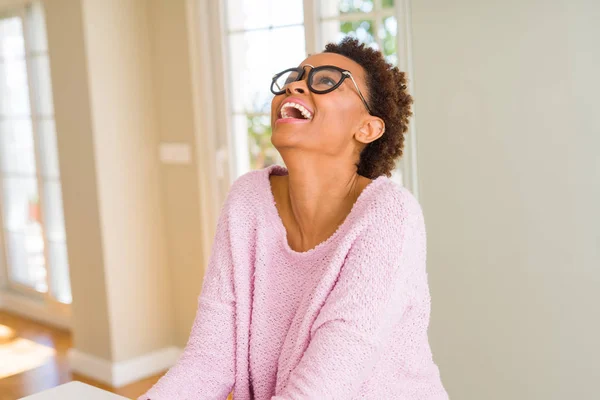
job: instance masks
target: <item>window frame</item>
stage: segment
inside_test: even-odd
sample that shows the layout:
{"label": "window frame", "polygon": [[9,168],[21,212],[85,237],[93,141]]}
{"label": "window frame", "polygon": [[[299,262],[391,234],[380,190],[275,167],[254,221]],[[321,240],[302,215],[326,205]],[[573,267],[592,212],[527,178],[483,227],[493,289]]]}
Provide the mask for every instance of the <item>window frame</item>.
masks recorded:
{"label": "window frame", "polygon": [[[0,9],[0,20],[15,18],[19,18],[22,24],[24,44],[24,56],[28,89],[30,113],[28,117],[31,123],[36,171],[31,177],[36,179],[37,191],[39,206],[39,217],[42,228],[41,234],[44,245],[43,253],[45,261],[46,276],[45,280],[47,288],[46,292],[40,292],[29,286],[13,280],[11,276],[8,254],[7,238],[5,234],[4,215],[0,212],[0,280],[0,301],[8,308],[14,308],[33,318],[42,320],[61,327],[69,327],[70,321],[71,303],[62,303],[54,295],[55,289],[52,285],[52,277],[53,269],[50,254],[50,243],[47,233],[47,224],[45,216],[46,200],[44,183],[51,180],[44,176],[42,155],[43,151],[40,139],[39,120],[50,119],[54,122],[54,115],[42,115],[37,112],[36,98],[39,93],[33,65],[33,58],[41,55],[49,57],[47,48],[44,52],[33,52],[32,48],[30,22],[28,18],[28,8],[34,6],[35,1],[21,1]],[[4,188],[0,185],[0,210],[4,209],[3,199]],[[55,179],[59,182],[62,192],[62,184],[60,175]],[[64,203],[60,204],[64,213]],[[43,13],[43,4],[40,4]],[[4,179],[5,174],[0,173]]]}

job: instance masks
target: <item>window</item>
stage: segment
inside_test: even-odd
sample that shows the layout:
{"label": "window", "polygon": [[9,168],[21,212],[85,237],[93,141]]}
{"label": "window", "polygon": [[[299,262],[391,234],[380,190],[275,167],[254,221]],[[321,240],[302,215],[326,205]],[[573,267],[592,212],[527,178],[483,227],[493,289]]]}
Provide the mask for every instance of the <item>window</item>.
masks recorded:
{"label": "window", "polygon": [[320,47],[324,47],[327,42],[337,42],[347,35],[355,37],[374,48],[382,50],[388,62],[397,65],[396,41],[397,33],[397,21],[395,15],[394,0],[328,0],[320,2],[320,11],[321,35],[322,39]]}
{"label": "window", "polygon": [[232,94],[230,107],[232,111],[233,142],[235,147],[238,175],[250,169],[257,169],[277,162],[282,163],[279,154],[271,144],[270,107],[272,95],[269,89],[270,81],[274,73],[296,64],[305,57],[305,33],[302,0],[263,0],[259,1],[229,0],[226,7],[229,51],[229,59]]}
{"label": "window", "polygon": [[[352,36],[383,52],[388,62],[398,65],[396,5],[394,0],[324,0],[315,2],[299,0],[282,1],[278,0],[227,0],[224,8],[230,84],[231,132],[233,147],[236,177],[250,170],[262,168],[274,163],[284,164],[279,154],[270,142],[271,131],[270,122],[270,104],[272,97],[269,87],[273,74],[288,67],[295,66],[310,53],[322,50],[327,42],[337,42],[346,35]],[[399,169],[392,177],[401,182]]]}
{"label": "window", "polygon": [[43,294],[46,298],[63,303],[71,303],[71,296],[62,201],[62,191],[59,171],[48,52],[42,4],[36,3],[8,14],[0,14],[0,219],[2,227],[0,234],[3,253],[2,261],[9,288],[30,294]]}

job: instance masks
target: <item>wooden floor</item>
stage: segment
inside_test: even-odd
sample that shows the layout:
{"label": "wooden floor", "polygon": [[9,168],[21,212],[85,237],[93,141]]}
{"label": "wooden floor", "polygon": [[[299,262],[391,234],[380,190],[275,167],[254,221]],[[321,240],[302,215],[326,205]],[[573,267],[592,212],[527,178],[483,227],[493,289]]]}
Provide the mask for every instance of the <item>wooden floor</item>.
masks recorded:
{"label": "wooden floor", "polygon": [[[0,400],[15,400],[20,398],[70,381],[77,380],[129,398],[135,398],[146,392],[162,375],[157,375],[117,389],[77,374],[71,373],[67,361],[67,351],[72,345],[71,336],[69,332],[46,326],[4,311],[0,311],[0,325],[4,325],[14,330],[14,336],[4,340],[16,340],[23,338],[55,349],[56,355],[37,368],[26,371],[22,373],[10,376],[0,380]],[[0,363],[6,361],[0,359]]]}

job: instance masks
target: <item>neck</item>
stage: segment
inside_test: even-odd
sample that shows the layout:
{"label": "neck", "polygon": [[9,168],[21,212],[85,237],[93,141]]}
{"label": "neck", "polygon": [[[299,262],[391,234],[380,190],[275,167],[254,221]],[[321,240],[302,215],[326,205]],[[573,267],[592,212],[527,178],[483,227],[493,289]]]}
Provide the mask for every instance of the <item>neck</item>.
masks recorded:
{"label": "neck", "polygon": [[359,195],[370,180],[357,174],[355,165],[340,165],[339,159],[336,163],[316,162],[310,162],[304,157],[300,160],[284,160],[289,174],[283,179],[282,196],[286,198],[283,206],[285,214],[289,218],[288,227],[299,242],[299,247],[308,247],[327,239],[346,218]]}

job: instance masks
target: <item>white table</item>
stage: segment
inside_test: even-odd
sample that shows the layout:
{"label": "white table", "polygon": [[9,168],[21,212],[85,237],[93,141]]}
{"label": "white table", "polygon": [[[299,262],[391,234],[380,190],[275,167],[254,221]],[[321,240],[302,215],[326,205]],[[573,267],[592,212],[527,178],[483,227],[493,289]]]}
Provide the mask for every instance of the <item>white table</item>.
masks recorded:
{"label": "white table", "polygon": [[77,381],[73,381],[36,394],[19,399],[20,400],[91,400],[130,400],[126,398]]}

